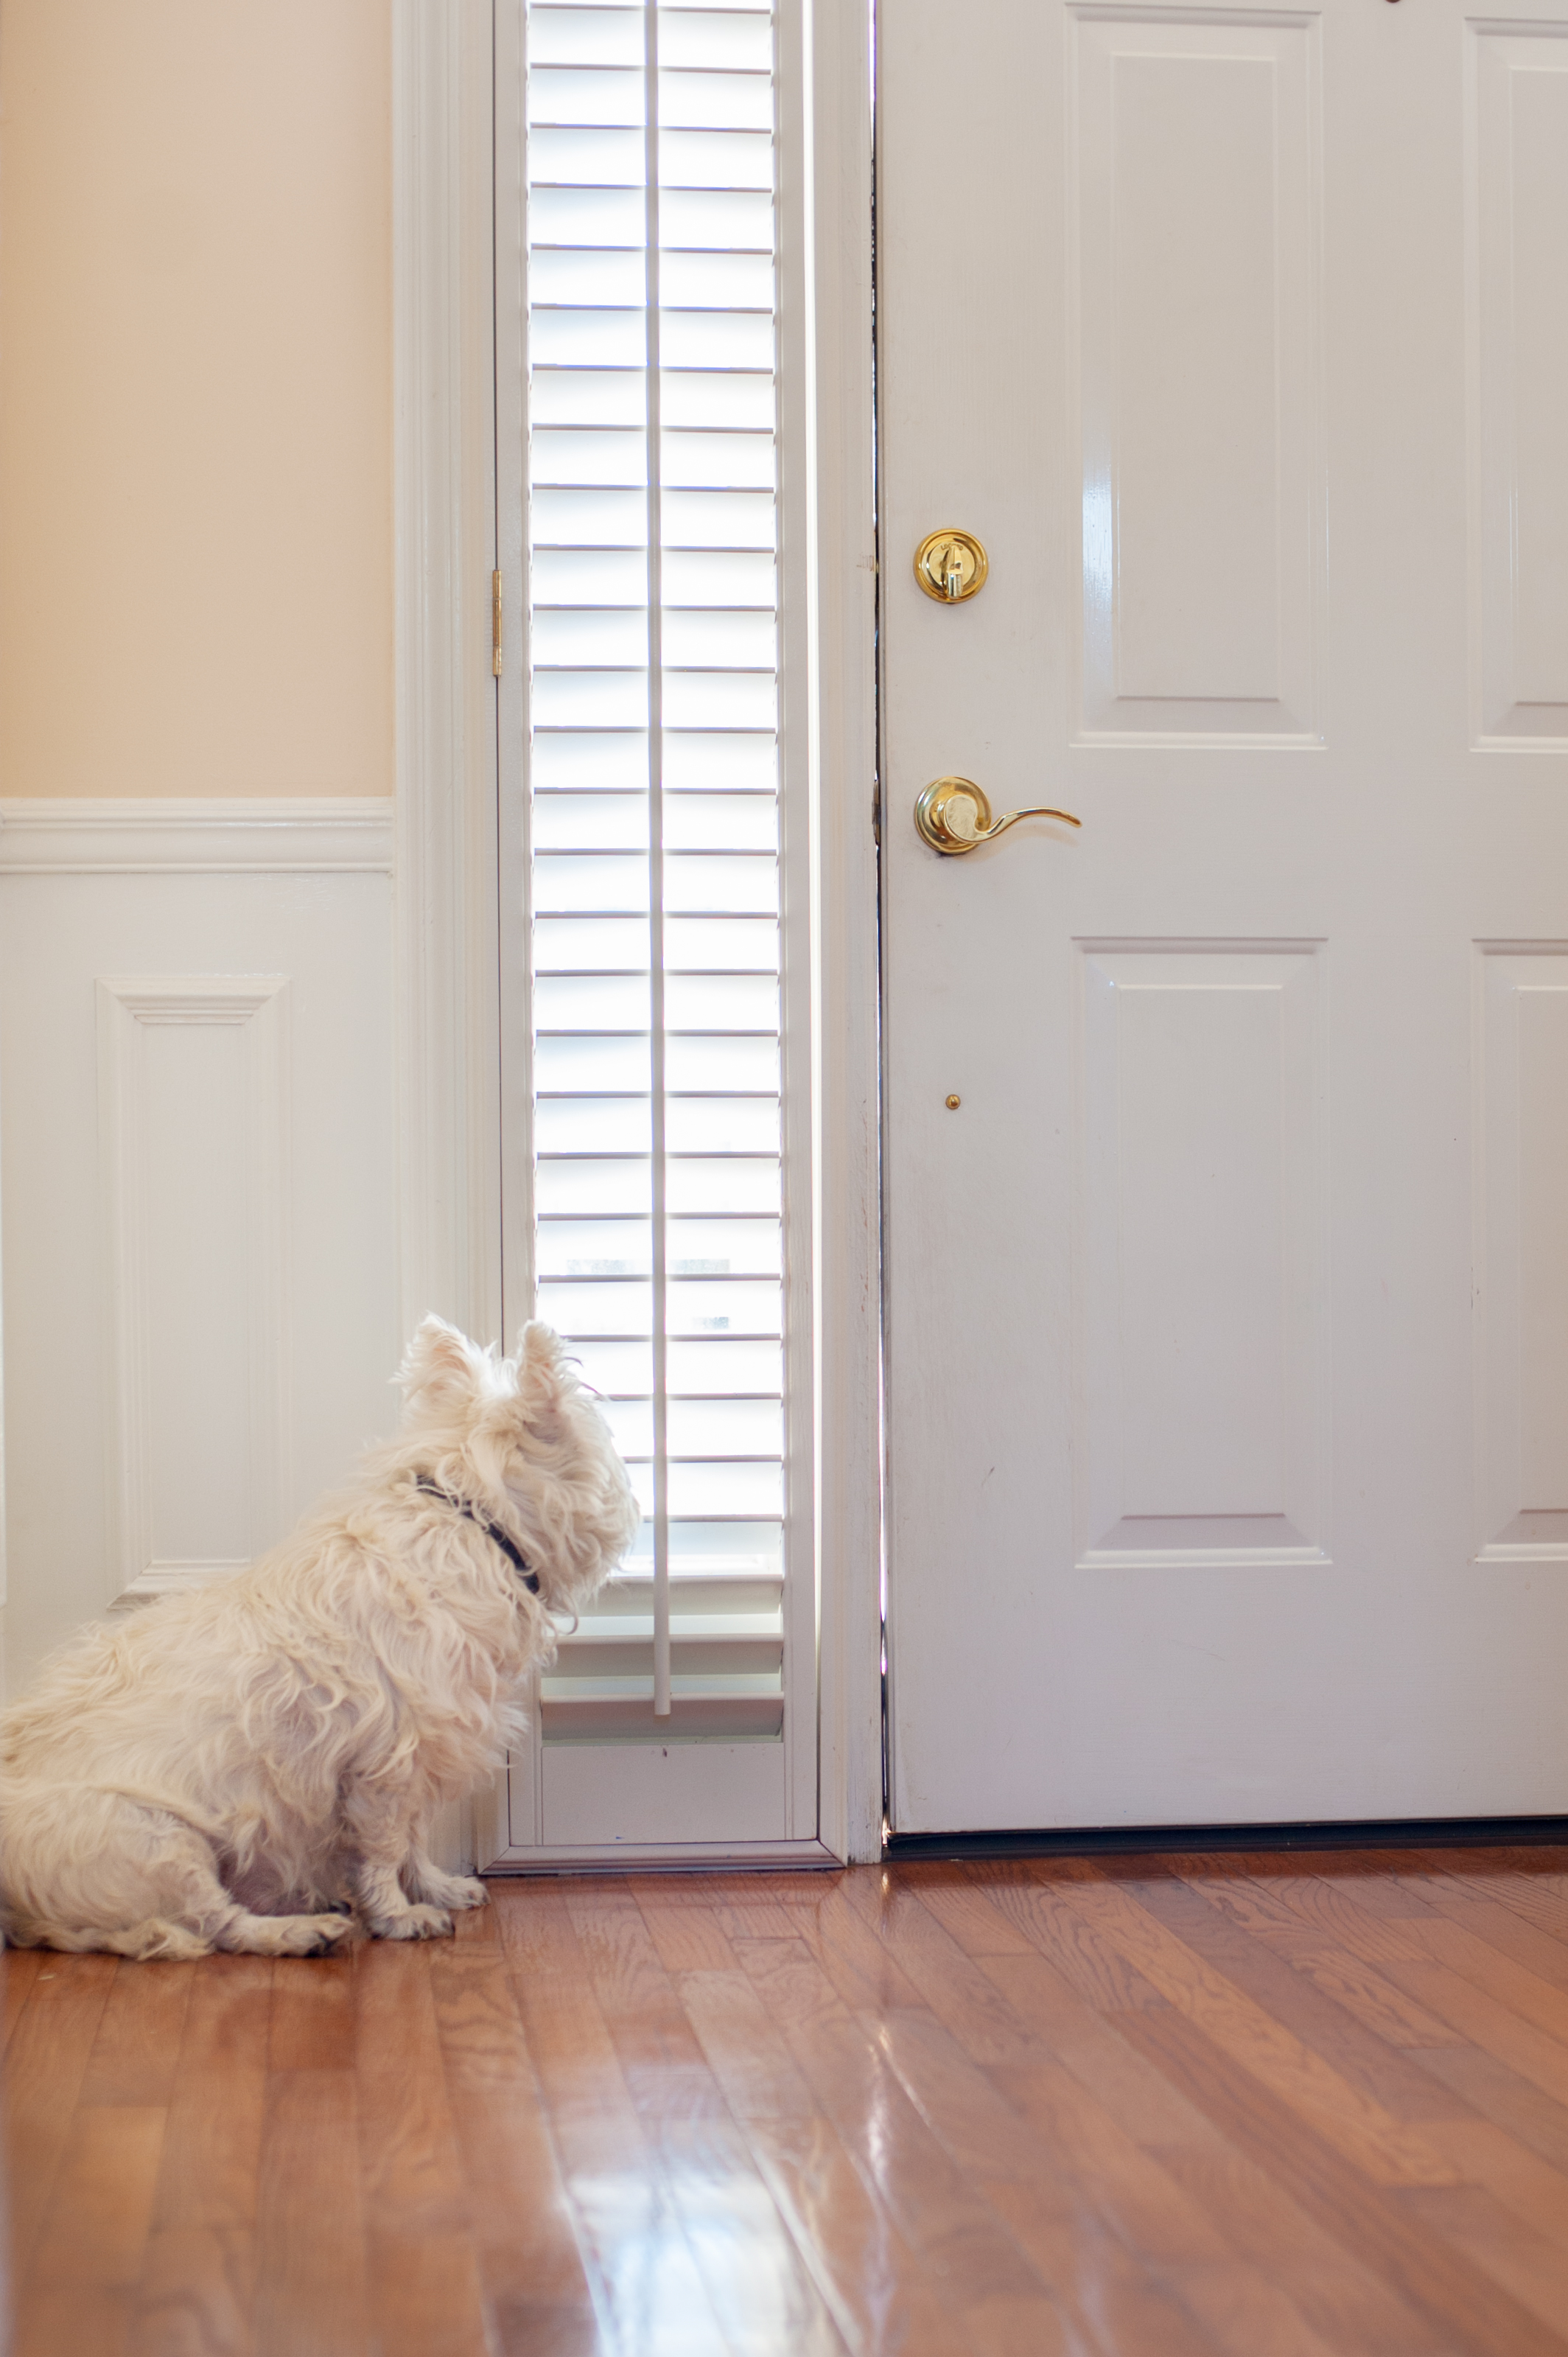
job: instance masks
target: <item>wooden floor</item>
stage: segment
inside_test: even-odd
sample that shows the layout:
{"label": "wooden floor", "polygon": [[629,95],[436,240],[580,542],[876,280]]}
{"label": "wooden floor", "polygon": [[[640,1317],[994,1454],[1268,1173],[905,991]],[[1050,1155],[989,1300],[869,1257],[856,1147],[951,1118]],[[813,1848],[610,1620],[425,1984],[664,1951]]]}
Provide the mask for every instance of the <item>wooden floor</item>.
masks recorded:
{"label": "wooden floor", "polygon": [[1380,2357],[1568,2352],[1568,1849],[920,1864],[832,1875],[510,1883],[450,1943],[365,1946],[345,1960],[143,1964],[26,1953],[4,1959],[12,2324],[15,2357],[175,2357],[254,2350],[272,2357],[575,2357],[900,2352],[1000,2357]]}

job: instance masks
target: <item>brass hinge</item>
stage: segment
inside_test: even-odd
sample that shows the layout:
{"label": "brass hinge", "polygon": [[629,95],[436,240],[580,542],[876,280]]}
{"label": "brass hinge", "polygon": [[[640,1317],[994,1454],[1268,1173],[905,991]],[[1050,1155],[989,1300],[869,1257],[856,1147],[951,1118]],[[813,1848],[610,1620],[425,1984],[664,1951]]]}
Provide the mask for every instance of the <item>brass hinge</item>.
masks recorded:
{"label": "brass hinge", "polygon": [[503,674],[503,640],[502,619],[503,577],[500,570],[492,573],[492,673],[497,679]]}

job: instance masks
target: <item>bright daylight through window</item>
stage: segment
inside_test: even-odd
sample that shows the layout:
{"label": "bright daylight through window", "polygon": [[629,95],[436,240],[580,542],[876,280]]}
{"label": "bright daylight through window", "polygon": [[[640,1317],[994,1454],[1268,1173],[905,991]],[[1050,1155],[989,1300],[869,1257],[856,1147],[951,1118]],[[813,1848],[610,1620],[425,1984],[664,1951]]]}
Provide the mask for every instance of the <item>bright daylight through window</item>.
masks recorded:
{"label": "bright daylight through window", "polygon": [[646,1514],[639,1552],[544,1682],[540,1707],[545,1743],[646,1739],[664,1732],[733,1740],[778,1738],[782,1728],[786,1352],[778,663],[776,97],[773,19],[768,7],[530,6],[527,134],[532,901],[538,1301],[605,1396]]}

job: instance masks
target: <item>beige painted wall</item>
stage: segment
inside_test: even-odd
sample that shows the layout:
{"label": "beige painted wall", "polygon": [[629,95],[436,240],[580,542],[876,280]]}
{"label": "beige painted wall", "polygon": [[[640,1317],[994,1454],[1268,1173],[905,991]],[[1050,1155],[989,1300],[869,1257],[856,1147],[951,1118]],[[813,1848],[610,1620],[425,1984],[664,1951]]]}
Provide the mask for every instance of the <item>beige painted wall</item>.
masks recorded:
{"label": "beige painted wall", "polygon": [[392,791],[390,9],[386,0],[0,0],[0,792],[14,795],[371,794]]}

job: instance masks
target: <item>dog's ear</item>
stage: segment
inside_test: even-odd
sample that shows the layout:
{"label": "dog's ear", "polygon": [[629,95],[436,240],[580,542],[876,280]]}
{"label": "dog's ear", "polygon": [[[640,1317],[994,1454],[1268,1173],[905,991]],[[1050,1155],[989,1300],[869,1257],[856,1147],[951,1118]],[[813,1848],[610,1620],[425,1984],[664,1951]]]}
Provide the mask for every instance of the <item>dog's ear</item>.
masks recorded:
{"label": "dog's ear", "polygon": [[404,1394],[405,1420],[449,1418],[470,1406],[478,1388],[478,1353],[457,1329],[432,1313],[424,1318],[409,1345],[397,1379]]}
{"label": "dog's ear", "polygon": [[558,1397],[564,1384],[569,1382],[564,1347],[556,1332],[548,1324],[537,1319],[527,1322],[520,1339],[517,1361],[520,1395],[535,1401]]}

